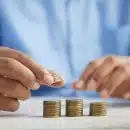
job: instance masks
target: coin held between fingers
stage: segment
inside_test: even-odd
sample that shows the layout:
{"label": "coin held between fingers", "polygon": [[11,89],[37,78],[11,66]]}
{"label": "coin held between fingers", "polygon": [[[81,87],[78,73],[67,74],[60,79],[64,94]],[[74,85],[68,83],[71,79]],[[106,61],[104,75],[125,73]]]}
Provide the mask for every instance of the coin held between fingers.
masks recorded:
{"label": "coin held between fingers", "polygon": [[52,70],[48,70],[53,77],[53,82],[52,86],[63,86],[64,84],[64,80],[65,79],[61,78],[61,76],[56,73],[56,72]]}

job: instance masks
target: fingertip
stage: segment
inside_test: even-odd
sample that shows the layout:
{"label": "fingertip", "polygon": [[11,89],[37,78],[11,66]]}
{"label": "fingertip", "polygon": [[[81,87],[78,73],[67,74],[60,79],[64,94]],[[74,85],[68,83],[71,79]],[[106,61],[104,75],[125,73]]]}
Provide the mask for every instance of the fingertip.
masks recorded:
{"label": "fingertip", "polygon": [[81,80],[77,81],[76,80],[73,84],[73,87],[76,89],[82,89],[84,86],[84,82]]}
{"label": "fingertip", "polygon": [[52,75],[48,73],[49,74],[45,74],[44,77],[44,82],[48,85],[52,85],[54,83],[54,79]]}
{"label": "fingertip", "polygon": [[108,98],[109,97],[108,92],[108,91],[104,89],[104,91],[103,89],[100,93],[101,98]]}
{"label": "fingertip", "polygon": [[38,90],[40,88],[40,84],[35,81],[33,83],[33,87],[30,88],[33,90]]}
{"label": "fingertip", "polygon": [[17,100],[13,102],[12,102],[11,106],[12,105],[9,111],[12,112],[16,112],[18,110],[20,106],[20,102]]}
{"label": "fingertip", "polygon": [[76,81],[75,81],[71,84],[71,88],[75,89]]}
{"label": "fingertip", "polygon": [[125,93],[123,97],[125,98],[123,99],[130,99],[130,93]]}
{"label": "fingertip", "polygon": [[86,89],[89,90],[96,90],[97,86],[97,84],[95,80],[91,79],[92,80],[89,80],[86,86]]}

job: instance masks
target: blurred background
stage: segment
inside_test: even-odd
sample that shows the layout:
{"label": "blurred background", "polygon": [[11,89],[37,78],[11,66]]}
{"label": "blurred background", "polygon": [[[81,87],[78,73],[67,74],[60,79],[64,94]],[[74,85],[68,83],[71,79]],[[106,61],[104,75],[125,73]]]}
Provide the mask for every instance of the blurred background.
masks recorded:
{"label": "blurred background", "polygon": [[70,88],[73,81],[79,78],[83,71],[91,61],[109,54],[125,55],[129,56],[130,52],[130,0],[60,0],[35,0],[31,1],[25,0],[20,1],[16,0],[0,0],[0,42],[2,46],[7,46],[21,51],[27,54],[32,57],[35,61],[48,69],[53,69],[63,77],[65,78],[66,83],[64,88],[54,88],[43,86],[37,91],[33,91],[32,94],[33,96],[56,97],[83,97],[85,98],[94,97],[98,98],[99,97],[98,93],[94,92],[86,92],[76,91]]}

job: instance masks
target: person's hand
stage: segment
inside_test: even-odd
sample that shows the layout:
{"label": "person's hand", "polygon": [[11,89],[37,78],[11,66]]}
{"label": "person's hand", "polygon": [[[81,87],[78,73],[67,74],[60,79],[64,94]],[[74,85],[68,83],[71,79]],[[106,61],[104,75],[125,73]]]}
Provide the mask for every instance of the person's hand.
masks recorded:
{"label": "person's hand", "polygon": [[78,81],[74,82],[72,85],[73,88],[80,90],[95,90],[98,92],[100,92],[100,96],[103,98],[107,98],[111,96],[112,97],[129,99],[130,97],[130,57],[118,56],[108,56],[91,62],[85,70]]}
{"label": "person's hand", "polygon": [[7,111],[16,111],[19,107],[19,100],[24,100],[29,98],[31,94],[30,95],[30,90],[33,89],[37,89],[40,87],[40,83],[42,85],[46,85],[51,86],[49,85],[57,86],[61,86],[64,84],[63,80],[58,80],[58,82],[55,82],[54,79],[53,75],[46,69],[37,64],[26,55],[20,52],[13,49],[10,49],[6,47],[0,47],[0,110]]}

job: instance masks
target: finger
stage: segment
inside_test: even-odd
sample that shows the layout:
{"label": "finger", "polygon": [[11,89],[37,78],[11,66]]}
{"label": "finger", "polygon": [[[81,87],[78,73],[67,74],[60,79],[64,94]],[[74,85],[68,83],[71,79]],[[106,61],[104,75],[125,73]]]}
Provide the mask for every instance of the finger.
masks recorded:
{"label": "finger", "polygon": [[78,89],[82,89],[82,90],[86,89],[85,84],[85,82],[87,82],[91,76],[95,71],[96,68],[101,64],[102,64],[102,63],[104,60],[104,58],[100,58],[102,59],[98,59],[89,63],[87,68],[85,69],[83,73],[80,77],[79,81],[77,81],[77,83],[73,85],[73,88]]}
{"label": "finger", "polygon": [[18,110],[18,109],[20,105],[17,99],[15,99],[7,97],[0,95],[0,110],[4,111],[8,111],[13,112],[17,110]]}
{"label": "finger", "polygon": [[100,84],[105,78],[106,77],[110,74],[111,74],[114,69],[118,66],[120,62],[119,63],[119,58],[114,56],[110,56],[106,58],[100,66],[96,68],[95,72],[92,76],[90,80],[95,80],[98,86],[99,84],[100,86]]}
{"label": "finger", "polygon": [[113,56],[110,56],[106,57],[102,63],[102,64],[99,65],[95,70],[95,71],[91,77],[85,84],[86,87],[85,88],[89,90],[96,90],[104,80],[106,76],[107,77],[110,73],[111,74],[114,69],[119,65],[119,58],[116,56],[117,57]]}
{"label": "finger", "polygon": [[94,73],[96,68],[101,64],[102,64],[102,63],[104,60],[104,58],[102,58],[97,60],[96,60],[89,63],[88,66],[83,73],[80,78],[80,80],[86,81],[85,80],[87,79]]}
{"label": "finger", "polygon": [[72,88],[76,89],[76,90],[91,90],[89,91],[93,90],[91,91],[95,90],[96,90],[95,84],[96,85],[94,81],[92,79],[90,83],[89,81],[89,87],[90,86],[92,87],[90,89],[88,88],[88,84],[86,85],[82,80],[80,81],[76,81],[72,83]]}
{"label": "finger", "polygon": [[20,82],[25,86],[28,88],[36,89],[40,87],[39,86],[34,75],[29,69],[19,62],[15,60],[10,58],[0,57],[0,75],[5,76],[10,79],[18,80]]}
{"label": "finger", "polygon": [[86,88],[84,87],[84,83],[81,79],[80,81],[74,81],[71,86],[73,89],[80,90],[87,90],[83,88]]}
{"label": "finger", "polygon": [[127,79],[129,75],[129,70],[130,72],[129,67],[118,67],[112,74],[110,78],[107,82],[100,94],[102,96],[100,97],[106,98],[110,96],[123,81]]}
{"label": "finger", "polygon": [[125,80],[120,86],[119,84],[119,87],[115,89],[115,90],[111,95],[112,97],[119,98],[129,99],[130,97],[129,98],[130,90],[130,82],[129,84],[130,79]]}
{"label": "finger", "polygon": [[95,89],[95,92],[98,87],[97,86],[97,82],[96,84],[95,80],[91,79],[91,80],[86,81],[84,87],[85,91],[86,90],[94,91]]}
{"label": "finger", "polygon": [[107,82],[109,82],[111,75],[111,74],[106,77],[104,79],[99,86],[99,87],[96,88],[97,93],[98,92],[101,92],[104,88],[106,86]]}
{"label": "finger", "polygon": [[39,83],[43,84],[47,84],[49,85],[53,83],[53,78],[51,74],[44,68],[37,64],[29,57],[25,54],[23,54],[23,53],[16,50],[5,47],[1,47],[0,50],[0,57],[7,57],[12,58],[18,61],[24,65],[28,68],[35,74],[36,78],[39,82]]}
{"label": "finger", "polygon": [[29,90],[30,89],[28,89],[19,82],[14,80],[9,79],[1,77],[0,78],[0,93],[9,96],[7,97],[15,98],[20,100],[24,100],[29,98],[31,94]]}
{"label": "finger", "polygon": [[130,91],[129,91],[125,93],[124,92],[123,98],[124,96],[124,99],[130,100]]}

